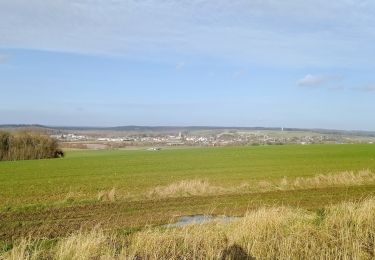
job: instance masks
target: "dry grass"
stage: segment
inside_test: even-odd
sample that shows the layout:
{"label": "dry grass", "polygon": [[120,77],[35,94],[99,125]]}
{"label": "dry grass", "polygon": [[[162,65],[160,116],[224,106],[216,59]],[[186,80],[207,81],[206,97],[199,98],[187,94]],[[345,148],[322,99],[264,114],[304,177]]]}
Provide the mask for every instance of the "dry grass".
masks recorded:
{"label": "dry grass", "polygon": [[137,233],[131,239],[126,256],[132,257],[136,256],[142,259],[209,259],[228,258],[237,259],[243,257],[262,259],[373,259],[375,255],[375,199],[369,199],[359,203],[348,203],[330,207],[318,213],[314,213],[299,209],[283,207],[273,208],[263,208],[246,214],[244,218],[226,224],[220,223],[214,223],[202,225],[194,225],[181,228],[162,230],[148,230]]}
{"label": "dry grass", "polygon": [[105,235],[103,231],[98,228],[94,228],[91,232],[85,233],[81,231],[66,238],[61,239],[57,244],[54,250],[55,252],[54,259],[65,260],[70,260],[93,259],[99,256],[102,258],[108,257],[112,254],[113,250],[111,246],[111,238]]}
{"label": "dry grass", "polygon": [[125,258],[134,259],[134,258],[143,259],[218,259],[220,256],[222,251],[227,245],[227,236],[224,232],[224,230],[219,230],[209,225],[195,225],[179,229],[155,230],[150,229],[136,234],[131,238],[129,245],[122,253]]}
{"label": "dry grass", "polygon": [[238,186],[232,187],[227,187],[212,185],[208,180],[185,180],[170,184],[166,186],[157,186],[146,193],[146,197],[153,198],[178,197],[201,196],[216,194],[239,193],[245,192],[249,193],[254,192],[254,193],[283,190],[292,190],[318,188],[345,186],[353,186],[366,184],[375,182],[375,174],[369,170],[363,170],[356,173],[351,171],[349,171],[335,174],[321,175],[310,177],[289,178],[285,177],[280,180],[269,181],[265,180],[254,182],[244,183]]}
{"label": "dry grass", "polygon": [[[356,173],[352,171],[348,171],[340,173],[334,174],[323,175],[319,175],[312,177],[298,177],[294,179],[288,179],[285,177],[278,183],[274,184],[274,183],[269,182],[268,189],[283,190],[302,189],[311,188],[320,188],[334,186],[360,185],[375,182],[375,173],[369,170],[363,170]],[[261,186],[265,184],[264,183],[259,185]]]}
{"label": "dry grass", "polygon": [[[320,188],[346,186],[357,186],[371,183],[375,183],[375,173],[369,170],[363,170],[358,172],[348,171],[335,174],[319,175],[311,177],[284,178],[277,180],[265,180],[249,182],[245,182],[237,186],[227,187],[212,184],[207,180],[196,179],[192,180],[183,180],[163,186],[157,186],[140,195],[128,193],[120,192],[114,188],[108,191],[104,190],[100,191],[97,195],[97,200],[105,202],[113,202],[120,199],[135,200],[144,199],[185,197],[194,196],[201,196],[225,194],[252,193],[257,193],[284,190],[298,190],[316,188]],[[64,199],[64,202],[71,201],[84,196],[79,193],[69,192]]]}
{"label": "dry grass", "polygon": [[117,197],[116,192],[116,190],[117,189],[113,188],[109,191],[100,191],[98,194],[97,199],[100,201],[107,201],[112,202],[116,201]]}
{"label": "dry grass", "polygon": [[41,253],[41,249],[38,248],[38,242],[32,241],[29,237],[28,239],[24,238],[19,241],[18,242],[9,252],[5,252],[4,254],[0,254],[0,260],[35,260],[40,259]]}
{"label": "dry grass", "polygon": [[[229,223],[215,222],[206,224],[185,226],[181,228],[148,228],[125,237],[125,242],[119,247],[113,236],[106,234],[97,228],[89,232],[79,232],[61,240],[42,254],[54,259],[215,259],[359,259],[375,259],[375,199],[371,198],[358,202],[350,202],[328,207],[318,212],[312,212],[296,208],[283,207],[265,208],[249,212],[242,218]],[[40,251],[30,252],[31,242],[23,239],[20,244],[4,254],[0,259],[36,259]]]}
{"label": "dry grass", "polygon": [[204,180],[184,180],[165,186],[158,186],[154,188],[147,193],[148,197],[154,198],[155,197],[176,197],[195,196],[213,194],[225,192],[225,188],[217,186],[211,185],[208,181]]}
{"label": "dry grass", "polygon": [[[113,202],[124,199],[129,201],[160,198],[172,198],[196,196],[218,195],[223,194],[256,193],[284,190],[299,190],[315,188],[337,187],[342,186],[354,186],[375,183],[375,173],[369,170],[364,170],[357,172],[349,171],[340,173],[323,175],[323,174],[311,177],[284,178],[277,180],[265,180],[246,182],[236,186],[224,186],[214,185],[207,180],[196,179],[192,180],[183,180],[163,186],[157,186],[141,194],[136,194],[126,193],[113,187],[111,190],[103,190],[97,193],[97,200],[104,202]],[[80,201],[88,195],[78,191],[69,191],[62,200],[64,202]]]}
{"label": "dry grass", "polygon": [[81,200],[84,198],[85,198],[86,194],[83,193],[79,191],[69,191],[62,200],[64,202],[68,203]]}

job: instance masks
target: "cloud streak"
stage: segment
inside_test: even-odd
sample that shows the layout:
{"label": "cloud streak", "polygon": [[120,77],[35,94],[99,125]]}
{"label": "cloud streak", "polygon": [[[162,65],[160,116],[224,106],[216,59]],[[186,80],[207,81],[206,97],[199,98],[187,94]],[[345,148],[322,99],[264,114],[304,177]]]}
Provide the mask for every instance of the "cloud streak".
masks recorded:
{"label": "cloud streak", "polygon": [[124,1],[112,0],[108,1],[70,0],[43,1],[39,0],[2,0],[0,4],[0,24],[7,25],[0,27],[0,46],[6,48],[20,48],[69,52],[88,54],[124,56],[145,59],[168,59],[168,55],[197,55],[265,66],[291,67],[310,66],[326,67],[337,66],[354,66],[368,63],[368,53],[375,53],[375,48],[372,44],[375,40],[374,18],[375,4],[371,1],[338,1],[330,2],[319,0],[308,3],[290,0],[280,2],[275,0],[266,1],[228,0],[211,1],[205,0],[180,1],[174,0],[165,1],[149,0],[142,1],[130,0]]}
{"label": "cloud streak", "polygon": [[341,80],[341,77],[329,75],[315,75],[307,74],[306,76],[297,81],[297,85],[300,87],[318,87],[324,85],[328,83],[333,83],[338,81]]}
{"label": "cloud streak", "polygon": [[358,88],[358,90],[365,92],[375,92],[375,84],[371,84],[363,87]]}

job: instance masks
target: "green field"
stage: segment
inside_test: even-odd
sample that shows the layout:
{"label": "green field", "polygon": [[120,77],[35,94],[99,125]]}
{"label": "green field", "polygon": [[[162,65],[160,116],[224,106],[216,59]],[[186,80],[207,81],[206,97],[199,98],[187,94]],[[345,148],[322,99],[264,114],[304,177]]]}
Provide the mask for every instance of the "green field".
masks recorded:
{"label": "green field", "polygon": [[[106,228],[124,231],[150,224],[158,224],[165,223],[180,215],[204,213],[242,215],[246,210],[264,205],[277,205],[284,204],[298,206],[313,210],[319,209],[330,203],[361,198],[375,194],[375,183],[363,183],[359,185],[286,190],[275,190],[264,192],[233,192],[180,197],[151,198],[142,196],[157,186],[165,186],[183,180],[205,180],[214,186],[227,187],[237,187],[245,182],[250,183],[262,180],[279,180],[286,176],[290,178],[314,176],[320,174],[340,173],[346,171],[375,170],[375,145],[287,145],[283,146],[269,146],[206,148],[166,149],[159,151],[133,150],[93,151],[68,151],[64,159],[0,162],[0,239],[5,240],[27,234],[44,235],[52,237],[75,230],[82,226],[90,227],[100,223]],[[117,200],[109,202],[98,201],[98,193],[115,188]]]}

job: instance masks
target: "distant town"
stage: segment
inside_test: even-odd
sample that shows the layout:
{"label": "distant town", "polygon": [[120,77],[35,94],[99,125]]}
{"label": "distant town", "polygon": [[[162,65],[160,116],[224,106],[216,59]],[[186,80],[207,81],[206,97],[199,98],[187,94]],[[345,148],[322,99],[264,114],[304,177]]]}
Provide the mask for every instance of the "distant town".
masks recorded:
{"label": "distant town", "polygon": [[134,147],[141,146],[148,147],[183,146],[227,146],[256,145],[273,145],[296,144],[304,145],[315,144],[325,144],[329,143],[336,144],[361,143],[369,143],[371,144],[375,142],[375,137],[349,134],[327,133],[311,132],[307,131],[285,130],[281,128],[278,130],[253,130],[231,129],[223,129],[201,130],[170,132],[134,132],[128,133],[120,131],[119,132],[109,131],[90,131],[83,134],[84,131],[70,132],[61,131],[61,133],[50,135],[54,138],[60,141],[64,147],[94,149],[117,148]]}
{"label": "distant town", "polygon": [[0,125],[0,130],[17,131],[28,130],[41,131],[58,140],[62,148],[89,149],[116,149],[138,147],[150,148],[150,150],[160,150],[152,148],[186,146],[214,146],[273,145],[296,144],[300,145],[323,144],[340,144],[363,143],[371,144],[375,143],[375,132],[316,129],[278,128],[254,127],[208,127],[204,126],[180,127],[172,127],[128,126],[103,128],[87,127],[53,127],[38,125]]}

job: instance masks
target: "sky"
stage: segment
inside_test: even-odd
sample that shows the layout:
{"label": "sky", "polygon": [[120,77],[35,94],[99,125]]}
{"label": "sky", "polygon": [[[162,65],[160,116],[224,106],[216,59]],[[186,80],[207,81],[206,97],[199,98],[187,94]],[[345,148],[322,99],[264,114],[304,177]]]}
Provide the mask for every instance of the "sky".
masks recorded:
{"label": "sky", "polygon": [[328,1],[318,0],[307,1],[301,0],[116,0],[0,0],[0,124],[40,124],[58,126],[110,126],[133,125],[178,126],[248,126],[318,128],[356,130],[375,130],[374,114],[375,110],[375,1],[347,0]]}

